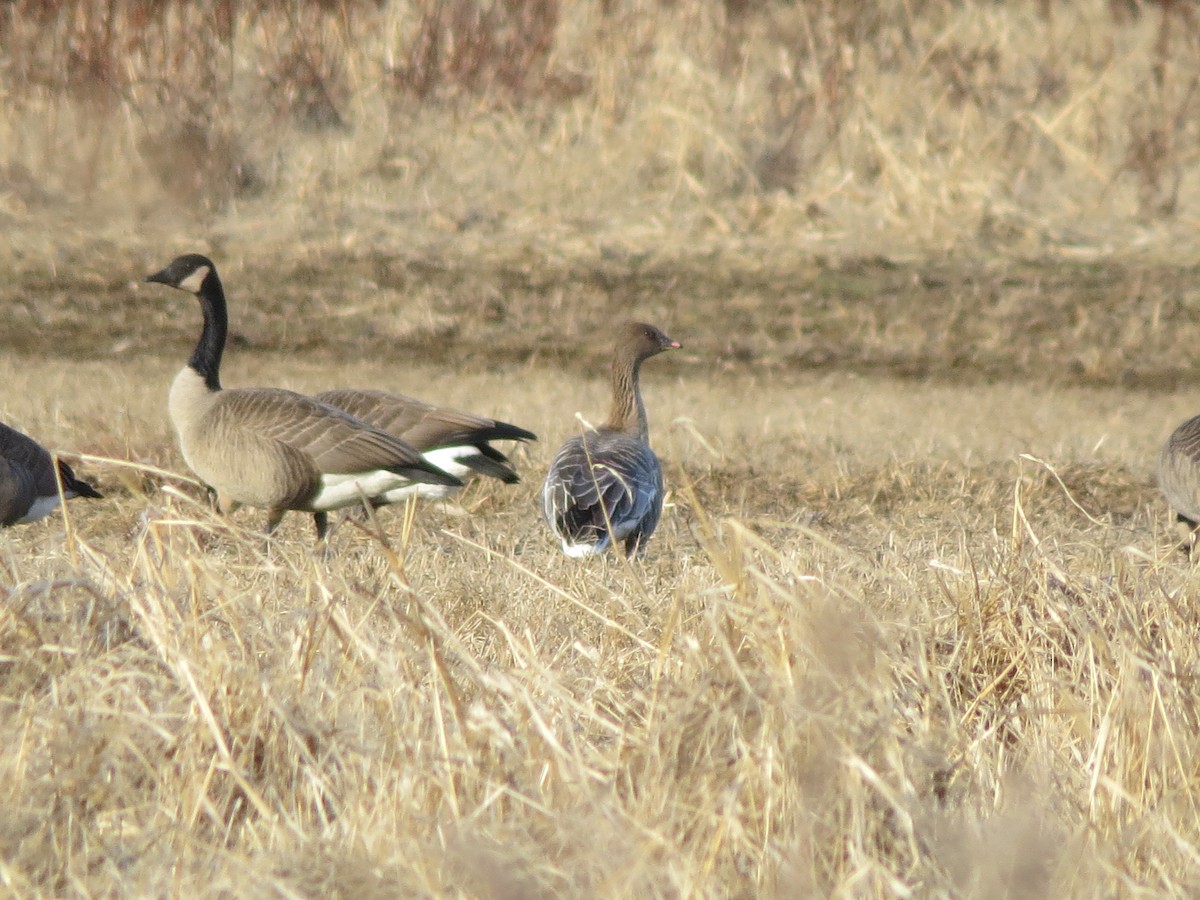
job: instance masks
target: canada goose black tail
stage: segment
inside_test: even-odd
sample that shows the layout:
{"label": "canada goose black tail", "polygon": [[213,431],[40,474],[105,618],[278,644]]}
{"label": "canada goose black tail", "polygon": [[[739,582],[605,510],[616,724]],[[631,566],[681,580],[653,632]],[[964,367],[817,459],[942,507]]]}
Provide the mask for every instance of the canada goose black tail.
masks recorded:
{"label": "canada goose black tail", "polygon": [[77,496],[96,499],[102,499],[103,495],[88,483],[76,477],[70,466],[61,460],[58,460],[58,472],[65,492],[72,493]]}
{"label": "canada goose black tail", "polygon": [[503,422],[495,422],[494,427],[481,431],[477,438],[484,441],[499,440],[535,441],[539,440],[535,433],[511,424]]}
{"label": "canada goose black tail", "polygon": [[426,462],[424,466],[416,465],[408,466],[404,465],[388,467],[388,470],[418,483],[440,485],[451,487],[461,487],[465,483],[455,475],[446,472],[430,463]]}
{"label": "canada goose black tail", "polygon": [[487,444],[477,445],[478,454],[460,457],[457,461],[473,471],[483,475],[493,477],[507,484],[515,484],[520,482],[520,477],[504,454]]}

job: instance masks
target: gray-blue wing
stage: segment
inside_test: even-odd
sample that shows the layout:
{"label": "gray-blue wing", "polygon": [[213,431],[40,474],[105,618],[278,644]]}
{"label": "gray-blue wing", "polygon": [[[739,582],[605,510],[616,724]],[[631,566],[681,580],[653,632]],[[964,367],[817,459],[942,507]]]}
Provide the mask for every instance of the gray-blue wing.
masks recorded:
{"label": "gray-blue wing", "polygon": [[564,551],[573,556],[602,552],[614,541],[625,541],[627,553],[638,552],[654,531],[661,515],[663,499],[663,478],[659,460],[647,444],[632,436],[620,432],[590,431],[566,442],[555,457],[543,486],[543,506],[547,522],[562,541]]}

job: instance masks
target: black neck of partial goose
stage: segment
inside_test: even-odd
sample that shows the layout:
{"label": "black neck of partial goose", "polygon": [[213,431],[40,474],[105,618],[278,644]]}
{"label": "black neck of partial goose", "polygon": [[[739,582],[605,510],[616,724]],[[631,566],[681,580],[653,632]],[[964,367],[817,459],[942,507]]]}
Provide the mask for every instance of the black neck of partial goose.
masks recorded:
{"label": "black neck of partial goose", "polygon": [[189,366],[203,377],[206,385],[212,392],[221,390],[219,375],[221,360],[227,337],[228,323],[226,303],[223,287],[215,271],[210,271],[201,285],[198,295],[203,314],[203,328],[197,344],[188,362]]}
{"label": "black neck of partial goose", "polygon": [[614,355],[611,373],[612,401],[606,427],[635,436],[644,442],[648,441],[648,424],[646,412],[640,389],[640,368],[645,357],[633,351],[621,349]]}

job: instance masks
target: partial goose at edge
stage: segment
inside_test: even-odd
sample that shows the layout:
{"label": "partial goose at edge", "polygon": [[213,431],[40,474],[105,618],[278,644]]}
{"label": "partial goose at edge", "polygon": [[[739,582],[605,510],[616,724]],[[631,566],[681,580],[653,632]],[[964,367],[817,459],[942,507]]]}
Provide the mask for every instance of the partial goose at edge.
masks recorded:
{"label": "partial goose at edge", "polygon": [[4,527],[36,521],[46,516],[58,506],[60,501],[59,481],[62,487],[62,497],[69,499],[80,497],[99,499],[104,496],[88,483],[76,477],[70,466],[60,459],[55,459],[39,442],[0,422],[0,526]]}

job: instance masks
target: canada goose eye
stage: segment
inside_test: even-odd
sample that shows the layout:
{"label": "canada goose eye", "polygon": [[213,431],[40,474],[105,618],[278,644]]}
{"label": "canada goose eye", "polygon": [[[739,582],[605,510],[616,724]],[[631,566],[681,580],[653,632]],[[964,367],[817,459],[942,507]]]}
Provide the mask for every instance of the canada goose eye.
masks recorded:
{"label": "canada goose eye", "polygon": [[210,267],[202,265],[198,267],[183,279],[179,282],[179,288],[192,293],[198,293],[204,281],[207,277],[210,271]]}

